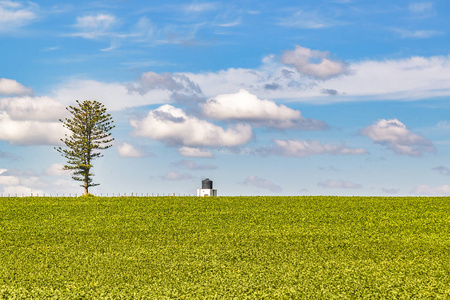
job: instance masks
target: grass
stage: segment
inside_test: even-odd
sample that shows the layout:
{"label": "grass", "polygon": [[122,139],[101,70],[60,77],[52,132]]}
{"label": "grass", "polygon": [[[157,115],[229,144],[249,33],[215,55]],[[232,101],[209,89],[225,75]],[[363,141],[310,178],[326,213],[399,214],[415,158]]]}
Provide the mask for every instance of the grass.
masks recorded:
{"label": "grass", "polygon": [[105,198],[0,198],[0,299],[222,299],[450,299],[450,198],[316,197],[218,197],[212,198],[176,197],[143,198],[137,197]]}

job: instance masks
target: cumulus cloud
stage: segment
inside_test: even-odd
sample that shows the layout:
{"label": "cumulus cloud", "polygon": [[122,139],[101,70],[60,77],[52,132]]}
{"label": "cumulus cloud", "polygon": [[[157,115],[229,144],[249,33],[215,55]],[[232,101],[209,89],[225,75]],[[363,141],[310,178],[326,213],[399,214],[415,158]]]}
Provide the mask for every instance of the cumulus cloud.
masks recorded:
{"label": "cumulus cloud", "polygon": [[[259,97],[274,100],[278,99],[284,101],[302,101],[320,103],[324,103],[348,101],[356,101],[405,100],[409,101],[450,96],[450,88],[448,84],[450,80],[450,55],[442,56],[422,57],[416,56],[400,59],[384,60],[380,61],[374,60],[364,60],[349,64],[347,69],[352,71],[344,76],[339,76],[324,80],[301,75],[294,67],[283,65],[275,60],[274,55],[264,58],[262,65],[256,69],[232,68],[215,72],[193,73],[185,73],[190,79],[198,84],[206,98],[213,97],[220,94],[224,94],[241,89],[245,89]],[[275,82],[281,87],[274,90],[266,89],[265,86]],[[322,90],[334,90],[339,92],[333,98]]]}
{"label": "cumulus cloud", "polygon": [[244,181],[243,184],[257,187],[258,188],[264,189],[277,193],[281,193],[282,189],[281,187],[266,179],[261,178],[253,175],[249,175]]}
{"label": "cumulus cloud", "polygon": [[24,95],[29,95],[33,94],[33,90],[30,88],[28,88],[23,85],[15,80],[4,78],[0,78],[0,96],[9,95],[15,95],[19,96]]}
{"label": "cumulus cloud", "polygon": [[0,112],[0,140],[5,140],[12,144],[21,145],[58,145],[61,139],[67,131],[61,124],[60,122],[50,122],[28,121],[29,120],[22,121],[14,120],[5,112]]}
{"label": "cumulus cloud", "polygon": [[258,152],[263,155],[272,154],[283,156],[298,157],[304,157],[312,155],[328,154],[337,155],[359,155],[368,153],[365,149],[361,148],[349,148],[342,144],[323,144],[319,141],[315,140],[279,140],[275,139],[274,141],[276,145],[275,147],[266,149],[262,149]]}
{"label": "cumulus cloud", "polygon": [[210,146],[233,146],[245,144],[252,138],[252,130],[249,125],[239,124],[230,127],[225,130],[221,127],[208,122],[186,114],[182,109],[166,104],[154,110],[151,110],[145,118],[141,119],[134,119],[130,120],[130,124],[134,129],[134,134],[138,136],[142,136],[161,141],[171,146],[205,147]]}
{"label": "cumulus cloud", "polygon": [[19,178],[15,176],[11,176],[5,175],[0,174],[0,185],[3,186],[9,186],[18,185],[19,183]]}
{"label": "cumulus cloud", "polygon": [[10,144],[25,145],[56,145],[60,144],[60,140],[68,130],[64,128],[58,119],[64,117],[67,113],[64,106],[60,102],[48,97],[37,97],[23,96],[21,97],[9,97],[0,99],[0,140],[8,141]]}
{"label": "cumulus cloud", "polygon": [[419,185],[414,188],[411,192],[411,193],[416,195],[435,196],[449,196],[450,194],[450,186],[448,185],[443,185],[435,187],[433,187],[423,184],[425,185]]}
{"label": "cumulus cloud", "polygon": [[76,24],[72,25],[80,31],[71,35],[72,36],[77,36],[82,37],[88,39],[95,39],[107,35],[111,35],[111,30],[118,22],[115,16],[106,14],[100,14],[96,15],[89,15],[76,18]]}
{"label": "cumulus cloud", "polygon": [[214,156],[212,152],[210,150],[206,149],[205,149],[190,147],[183,146],[178,149],[178,153],[183,156],[188,157],[210,158],[211,158]]}
{"label": "cumulus cloud", "polygon": [[297,45],[294,51],[286,51],[281,58],[281,61],[286,64],[294,66],[298,72],[311,77],[322,80],[326,80],[337,76],[349,73],[348,64],[344,63],[345,62],[330,60],[328,52],[324,52],[303,47]]}
{"label": "cumulus cloud", "polygon": [[234,94],[223,94],[209,99],[204,103],[199,104],[204,114],[210,118],[220,120],[231,120],[249,122],[257,126],[264,126],[278,128],[282,129],[293,128],[312,130],[324,129],[328,127],[325,122],[312,119],[307,119],[302,116],[300,111],[289,108],[284,105],[278,105],[274,102],[269,100],[263,100],[259,99],[254,95],[243,89]]}
{"label": "cumulus cloud", "polygon": [[38,17],[36,11],[36,5],[30,2],[26,6],[19,2],[7,1],[0,1],[0,33],[7,32],[11,32],[26,25],[30,23]]}
{"label": "cumulus cloud", "polygon": [[387,148],[397,154],[415,156],[420,156],[427,152],[435,152],[435,148],[431,141],[421,135],[411,132],[403,123],[396,119],[392,119],[388,120],[384,119],[380,119],[375,123],[361,130],[360,133],[370,138],[373,142],[389,147]]}
{"label": "cumulus cloud", "polygon": [[362,187],[362,185],[361,184],[357,184],[349,181],[339,180],[325,180],[327,181],[322,181],[317,184],[319,187],[328,188],[332,188],[351,189],[358,189]]}
{"label": "cumulus cloud", "polygon": [[74,105],[74,99],[84,100],[88,99],[100,101],[102,103],[111,111],[116,111],[128,108],[161,103],[169,102],[172,93],[166,90],[154,90],[144,95],[137,93],[130,93],[127,84],[118,82],[109,83],[85,79],[71,79],[56,87],[53,91],[54,98],[58,99],[65,105]]}
{"label": "cumulus cloud", "polygon": [[450,175],[450,169],[441,165],[440,166],[432,168],[434,170],[438,171],[441,175],[448,176]]}
{"label": "cumulus cloud", "polygon": [[171,171],[169,172],[163,176],[162,177],[163,180],[175,180],[173,181],[180,180],[185,180],[194,178],[189,174],[185,174],[187,173],[181,174],[180,173],[173,171]]}
{"label": "cumulus cloud", "polygon": [[14,186],[8,186],[2,189],[4,194],[13,195],[23,195],[27,196],[32,195],[43,195],[45,192],[43,190],[36,188],[32,188],[24,186],[18,185]]}
{"label": "cumulus cloud", "polygon": [[123,144],[118,145],[118,152],[121,157],[142,157],[143,155],[141,152],[136,149],[130,144],[126,143],[121,143]]}
{"label": "cumulus cloud", "polygon": [[41,121],[57,121],[59,118],[63,118],[67,113],[64,105],[60,102],[54,99],[47,97],[12,97],[0,99],[0,111],[3,111],[7,113],[11,119],[16,120]]}
{"label": "cumulus cloud", "polygon": [[198,164],[193,161],[183,159],[172,164],[174,167],[178,167],[185,168],[192,170],[212,170],[217,169],[217,166],[209,164]]}
{"label": "cumulus cloud", "polygon": [[58,163],[56,163],[51,165],[45,170],[45,174],[51,176],[55,176],[59,177],[60,176],[64,176],[70,174],[70,172],[66,170],[63,170],[63,168],[64,164]]}

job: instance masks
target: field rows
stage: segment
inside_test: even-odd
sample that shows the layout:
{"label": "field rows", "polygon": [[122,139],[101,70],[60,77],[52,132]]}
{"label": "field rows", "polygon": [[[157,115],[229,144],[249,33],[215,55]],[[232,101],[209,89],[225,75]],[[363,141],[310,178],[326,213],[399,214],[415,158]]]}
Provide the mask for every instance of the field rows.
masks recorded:
{"label": "field rows", "polygon": [[214,198],[174,197],[145,198],[137,197],[105,198],[0,198],[0,298],[105,299],[109,298],[206,299],[290,299],[294,298],[315,299],[446,299],[450,298],[450,198],[319,197],[218,197]]}

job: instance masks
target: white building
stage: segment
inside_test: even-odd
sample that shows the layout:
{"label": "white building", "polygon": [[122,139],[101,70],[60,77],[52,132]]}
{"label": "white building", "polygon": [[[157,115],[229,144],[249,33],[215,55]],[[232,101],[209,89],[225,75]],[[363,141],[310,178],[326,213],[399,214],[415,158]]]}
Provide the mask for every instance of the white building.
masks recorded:
{"label": "white building", "polygon": [[202,187],[201,189],[197,189],[197,196],[202,197],[206,197],[217,196],[217,190],[215,189],[213,189],[213,182],[208,178],[202,181]]}

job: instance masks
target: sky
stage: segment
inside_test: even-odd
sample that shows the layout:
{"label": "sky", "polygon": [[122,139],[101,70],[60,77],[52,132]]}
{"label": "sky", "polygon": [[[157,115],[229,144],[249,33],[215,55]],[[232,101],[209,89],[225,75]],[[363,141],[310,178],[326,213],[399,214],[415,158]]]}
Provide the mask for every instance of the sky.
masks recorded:
{"label": "sky", "polygon": [[195,195],[203,179],[210,178],[219,195],[329,195],[434,196],[450,195],[450,21],[450,2],[446,0],[424,1],[353,0],[281,1],[258,0],[228,1],[151,1],[111,0],[67,2],[55,1],[0,1],[0,191],[1,195],[59,194],[82,194],[83,190],[67,171],[62,171],[65,160],[55,149],[66,132],[59,120],[69,117],[66,107],[87,99],[102,102],[114,119],[114,146],[102,152],[105,156],[93,161],[94,182],[101,184],[89,191],[98,195],[138,194],[149,195]]}

